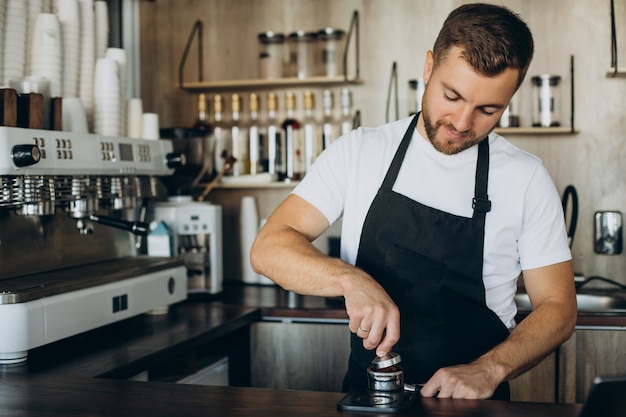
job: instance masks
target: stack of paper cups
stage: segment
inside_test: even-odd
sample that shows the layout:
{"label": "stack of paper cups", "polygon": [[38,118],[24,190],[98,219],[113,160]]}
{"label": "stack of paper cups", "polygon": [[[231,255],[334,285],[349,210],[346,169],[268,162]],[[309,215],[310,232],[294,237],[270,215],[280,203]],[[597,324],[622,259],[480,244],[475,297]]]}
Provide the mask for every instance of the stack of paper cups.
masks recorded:
{"label": "stack of paper cups", "polygon": [[118,66],[119,90],[119,100],[120,104],[119,109],[120,113],[119,122],[119,131],[121,135],[126,129],[125,115],[126,115],[125,103],[127,92],[127,54],[125,50],[120,48],[107,48],[106,53],[106,58],[114,60]]}
{"label": "stack of paper cups", "polygon": [[30,51],[30,63],[31,69],[30,74],[34,76],[47,78],[50,83],[50,91],[51,97],[62,97],[63,84],[63,68],[62,39],[61,26],[57,15],[50,13],[41,13],[37,15],[34,23],[32,41]]}
{"label": "stack of paper cups", "polygon": [[109,29],[108,8],[106,1],[99,0],[94,2],[94,6],[95,36],[95,54],[96,59],[105,57],[108,44]]}
{"label": "stack of paper cups", "polygon": [[26,47],[25,74],[28,75],[32,73],[31,61],[32,57],[31,53],[31,49],[33,41],[34,31],[30,28],[34,28],[37,17],[39,13],[44,13],[43,4],[43,0],[28,0],[26,7],[27,13],[27,21],[26,42]]}
{"label": "stack of paper cups", "polygon": [[120,113],[118,68],[117,64],[114,60],[105,58],[99,58],[96,64],[94,79],[94,133],[106,136],[119,136],[119,117]]}
{"label": "stack of paper cups", "polygon": [[63,59],[63,98],[69,98],[78,97],[78,90],[80,62],[80,42],[81,38],[80,29],[80,16],[78,0],[56,0],[56,13],[61,24],[62,33]]}
{"label": "stack of paper cups", "polygon": [[240,249],[241,257],[242,281],[249,284],[257,284],[259,280],[258,274],[253,271],[250,262],[250,250],[258,232],[259,218],[255,197],[253,196],[244,196],[241,201],[240,212]]}
{"label": "stack of paper cups", "polygon": [[79,0],[80,24],[81,36],[80,51],[79,86],[79,94],[87,115],[88,122],[92,131],[93,126],[94,98],[93,94],[94,86],[94,76],[96,59],[95,58],[95,32],[94,28],[95,24],[94,9],[93,0]]}
{"label": "stack of paper cups", "polygon": [[11,78],[23,78],[25,74],[26,49],[27,11],[26,9],[27,5],[23,0],[7,0],[6,5],[6,12],[4,26],[4,45],[2,65],[3,65],[3,84],[8,85]]}

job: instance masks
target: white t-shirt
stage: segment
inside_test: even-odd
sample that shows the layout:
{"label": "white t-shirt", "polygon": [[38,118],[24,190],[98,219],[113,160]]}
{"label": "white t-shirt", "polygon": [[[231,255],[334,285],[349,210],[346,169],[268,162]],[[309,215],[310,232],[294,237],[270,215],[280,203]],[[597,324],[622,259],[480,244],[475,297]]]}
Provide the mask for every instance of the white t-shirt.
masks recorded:
{"label": "white t-shirt", "polygon": [[[489,134],[490,153],[490,166],[488,184],[488,197],[492,204],[486,216],[483,273],[487,306],[495,312],[509,329],[515,327],[516,308],[513,297],[517,289],[517,280],[522,270],[542,267],[571,259],[571,252],[568,246],[560,197],[547,171],[539,159],[519,149],[497,134]],[[341,245],[341,259],[354,265],[357,256],[362,228],[366,215],[387,171],[411,119],[407,118],[376,128],[360,128],[338,139],[318,157],[305,177],[293,192],[306,200],[322,212],[330,224],[342,218]],[[459,216],[472,217],[477,151],[477,145],[456,155],[446,155],[439,152],[415,130],[393,189],[397,192],[428,206]]]}

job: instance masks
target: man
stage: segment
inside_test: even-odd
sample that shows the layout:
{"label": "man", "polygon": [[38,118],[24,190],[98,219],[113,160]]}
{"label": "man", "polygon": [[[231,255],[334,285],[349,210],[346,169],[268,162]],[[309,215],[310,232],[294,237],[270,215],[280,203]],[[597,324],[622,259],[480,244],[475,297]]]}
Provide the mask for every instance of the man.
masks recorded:
{"label": "man", "polygon": [[[549,175],[538,159],[518,149],[492,131],[525,75],[533,55],[533,38],[525,23],[507,9],[495,5],[471,4],[456,8],[446,19],[432,51],[427,52],[424,70],[425,91],[420,115],[376,128],[361,128],[339,139],[321,155],[305,178],[271,215],[252,248],[251,261],[256,271],[274,279],[283,288],[304,294],[344,297],[352,338],[350,359],[344,389],[367,386],[366,370],[372,360],[393,350],[401,355],[406,382],[423,383],[421,395],[460,398],[509,398],[507,381],[530,369],[572,334],[576,317],[576,302],[572,268],[560,199]],[[310,243],[338,218],[342,218],[341,260],[329,258],[315,249]],[[520,274],[532,303],[532,313],[517,326],[514,298]]]}

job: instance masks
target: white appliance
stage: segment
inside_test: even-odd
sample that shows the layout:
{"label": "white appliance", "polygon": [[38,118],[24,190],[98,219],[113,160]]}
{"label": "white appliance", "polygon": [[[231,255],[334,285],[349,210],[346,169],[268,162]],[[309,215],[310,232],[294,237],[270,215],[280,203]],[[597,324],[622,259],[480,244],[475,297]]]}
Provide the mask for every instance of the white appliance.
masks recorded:
{"label": "white appliance", "polygon": [[181,260],[138,257],[121,259],[14,278],[0,281],[0,364],[20,363],[26,360],[28,350],[146,312],[163,312],[169,305],[186,299],[186,270]]}
{"label": "white appliance", "polygon": [[187,273],[183,260],[177,257],[155,258],[139,255],[141,236],[148,228],[141,218],[149,199],[163,196],[157,176],[170,176],[182,159],[175,153],[170,140],[151,140],[0,126],[0,364],[18,363],[26,360],[31,349],[143,313],[164,313],[170,305],[187,298]]}
{"label": "white appliance", "polygon": [[188,274],[188,294],[216,294],[223,291],[223,252],[222,229],[222,207],[206,202],[193,201],[190,196],[173,196],[166,202],[156,203],[154,207],[154,221],[164,221],[172,235],[174,255],[179,255],[184,258]]}

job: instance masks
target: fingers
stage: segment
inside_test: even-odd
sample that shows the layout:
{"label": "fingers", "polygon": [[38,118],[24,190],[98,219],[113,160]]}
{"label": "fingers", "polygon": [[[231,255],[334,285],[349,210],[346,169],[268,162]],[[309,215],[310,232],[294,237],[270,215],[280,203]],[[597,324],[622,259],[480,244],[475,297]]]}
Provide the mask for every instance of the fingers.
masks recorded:
{"label": "fingers", "polygon": [[350,318],[349,327],[352,332],[362,339],[364,348],[368,350],[376,349],[376,355],[383,356],[390,352],[399,339],[400,335],[400,317],[398,308],[384,289],[370,276],[358,269],[353,269],[355,274],[349,288],[344,294],[346,309]]}
{"label": "fingers", "polygon": [[399,325],[399,313],[395,305],[388,308],[382,309],[383,311],[360,315],[351,319],[349,326],[352,332],[362,339],[364,348],[368,350],[376,349],[377,356],[383,356],[392,351],[393,346],[398,342],[400,336]]}
{"label": "fingers", "polygon": [[444,368],[438,370],[422,387],[420,391],[421,395],[425,397],[451,398],[480,399],[490,398],[493,394],[494,390],[491,386],[490,382],[482,379],[478,374],[471,372],[467,372],[467,367],[463,366]]}

